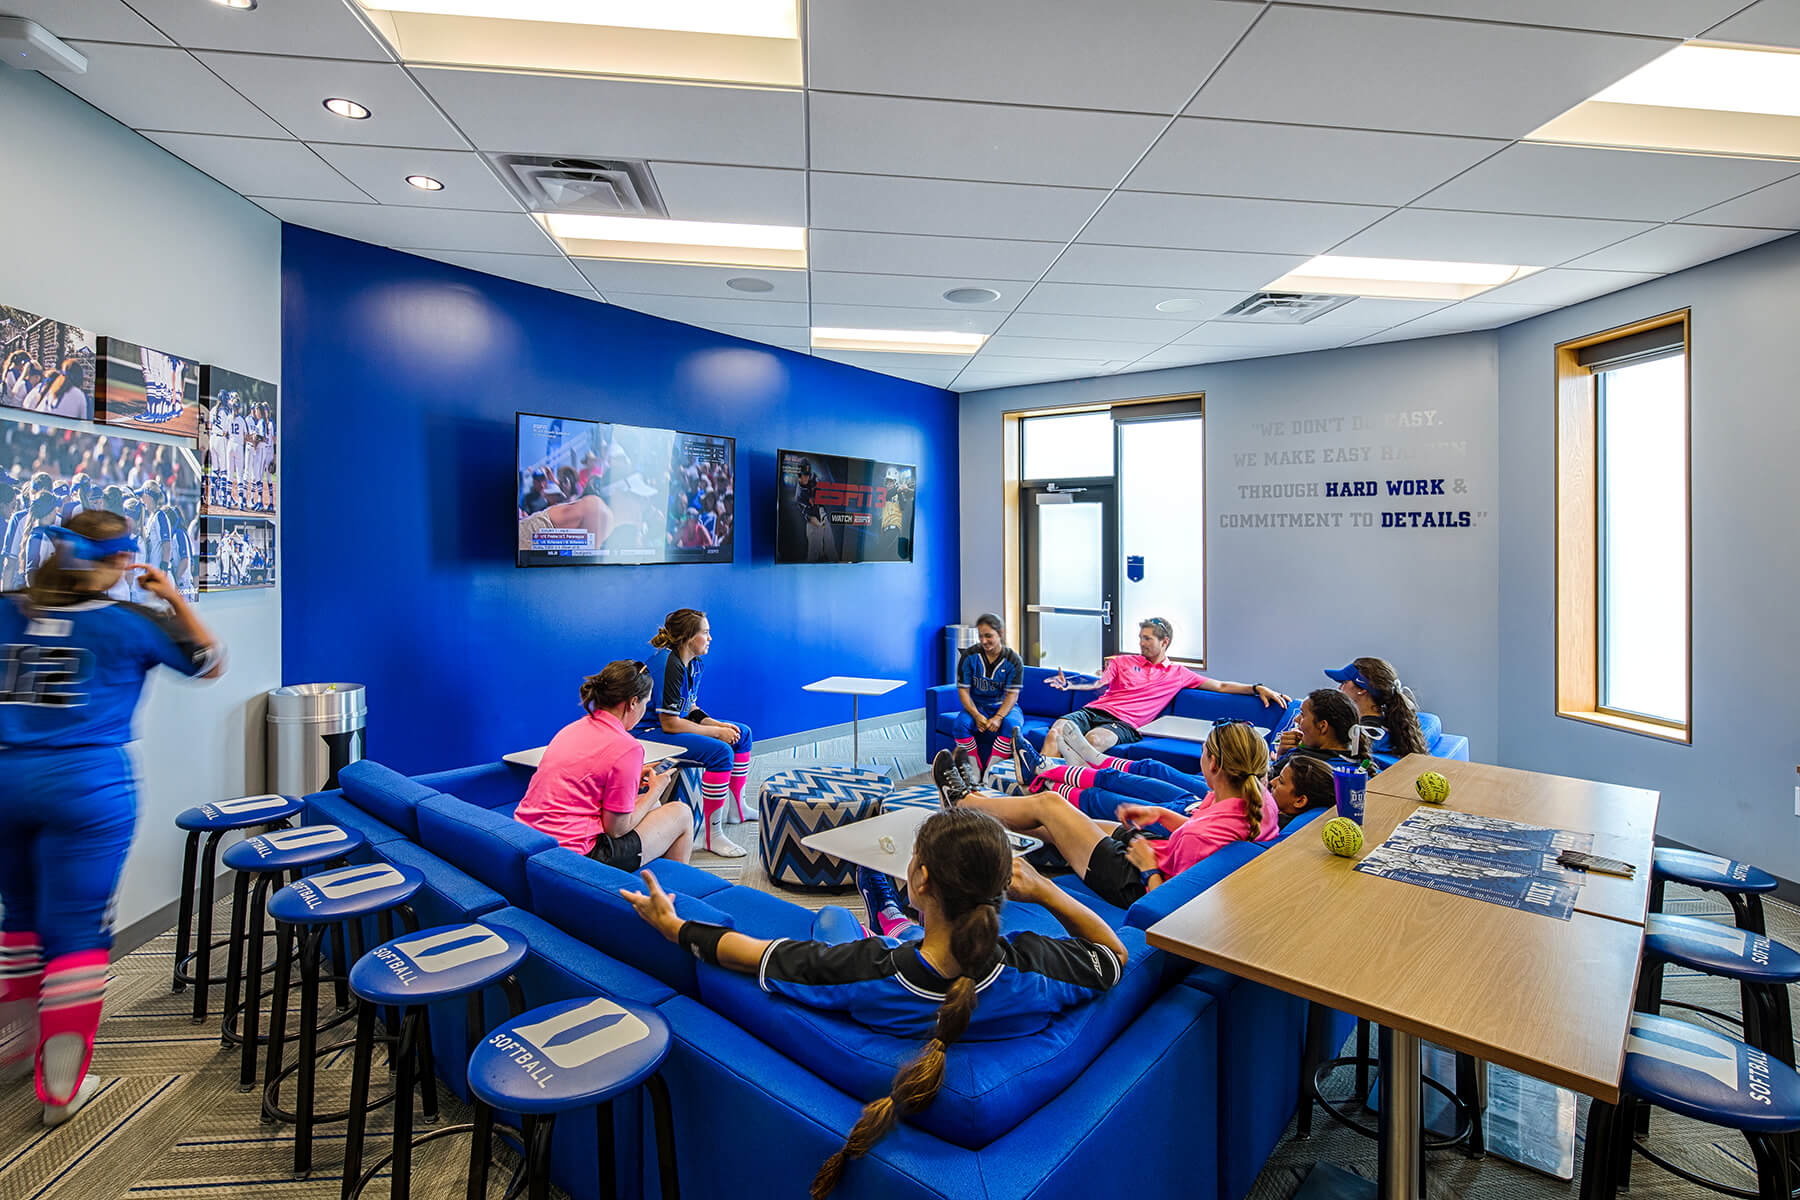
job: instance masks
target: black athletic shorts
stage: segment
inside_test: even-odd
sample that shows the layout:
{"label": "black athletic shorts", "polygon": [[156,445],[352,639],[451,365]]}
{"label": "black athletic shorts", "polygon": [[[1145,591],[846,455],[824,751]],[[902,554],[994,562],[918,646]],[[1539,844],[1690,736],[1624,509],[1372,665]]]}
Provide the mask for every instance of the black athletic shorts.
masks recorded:
{"label": "black athletic shorts", "polygon": [[1107,711],[1089,706],[1075,710],[1064,718],[1076,727],[1083,734],[1102,728],[1107,729],[1115,735],[1117,745],[1126,745],[1142,741],[1142,736],[1139,731]]}
{"label": "black athletic shorts", "polygon": [[640,834],[634,830],[614,838],[601,832],[587,857],[626,872],[636,872],[641,865],[642,846]]}
{"label": "black athletic shorts", "polygon": [[1138,867],[1130,862],[1126,847],[1134,834],[1122,826],[1098,842],[1090,854],[1083,882],[1102,899],[1121,908],[1126,908],[1145,895],[1147,890]]}

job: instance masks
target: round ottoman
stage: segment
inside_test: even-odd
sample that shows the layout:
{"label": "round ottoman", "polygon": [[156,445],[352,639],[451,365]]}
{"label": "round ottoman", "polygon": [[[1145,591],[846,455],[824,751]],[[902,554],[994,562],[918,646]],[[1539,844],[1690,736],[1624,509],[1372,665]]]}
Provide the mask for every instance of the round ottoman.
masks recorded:
{"label": "round ottoman", "polygon": [[901,807],[927,808],[935,810],[941,808],[941,798],[938,790],[934,784],[918,784],[897,788],[886,799],[885,806],[886,811]]}
{"label": "round ottoman", "polygon": [[837,889],[853,886],[856,867],[851,863],[807,850],[800,842],[810,835],[878,815],[893,789],[890,780],[879,773],[846,766],[820,766],[788,769],[770,776],[763,784],[759,796],[760,855],[763,869],[773,882],[787,887],[810,890]]}

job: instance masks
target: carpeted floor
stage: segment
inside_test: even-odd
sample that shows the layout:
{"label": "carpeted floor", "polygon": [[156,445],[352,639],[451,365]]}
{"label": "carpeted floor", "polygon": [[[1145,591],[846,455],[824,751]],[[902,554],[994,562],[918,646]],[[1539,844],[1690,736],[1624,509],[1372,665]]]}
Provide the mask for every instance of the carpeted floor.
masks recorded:
{"label": "carpeted floor", "polygon": [[[254,1096],[237,1091],[235,1055],[220,1049],[216,1026],[189,1023],[190,997],[168,991],[174,939],[171,931],[115,962],[93,1068],[104,1089],[83,1113],[62,1130],[44,1131],[30,1086],[0,1090],[0,1200],[120,1200],[149,1197],[276,1197],[297,1200],[336,1200],[343,1143],[342,1127],[326,1126],[315,1139],[315,1171],[300,1181],[291,1176],[291,1128],[261,1125]],[[1479,1163],[1449,1150],[1430,1156],[1430,1197],[1548,1200],[1576,1195],[1576,1188],[1490,1156]],[[1288,1200],[1314,1161],[1331,1161],[1373,1177],[1375,1146],[1320,1115],[1308,1141],[1283,1140],[1253,1188],[1250,1200]],[[1652,1135],[1679,1160],[1742,1186],[1751,1185],[1741,1140],[1689,1121],[1658,1113]],[[413,1196],[425,1200],[463,1196],[467,1140],[455,1137],[423,1149],[416,1158]],[[1735,988],[1688,972],[1669,972],[1668,996],[1737,1011]],[[1633,1200],[1670,1200],[1707,1194],[1642,1163],[1633,1176]],[[913,727],[898,727],[877,754],[893,756],[903,777],[923,770],[922,742]],[[831,745],[757,758],[747,796],[771,772],[795,759],[847,760],[849,746]],[[341,1106],[348,1090],[348,1055],[326,1059],[319,1077],[321,1110]],[[748,859],[723,860],[701,855],[696,864],[796,900],[768,884]],[[1770,933],[1789,944],[1800,944],[1800,911],[1778,902],[1767,905]],[[1670,909],[1726,919],[1722,902],[1675,888]],[[514,1160],[500,1151],[488,1195],[497,1199]],[[371,1120],[371,1145],[385,1148],[388,1119],[384,1111]],[[445,1094],[441,1121],[462,1122],[467,1111]],[[379,1179],[366,1191],[371,1200],[387,1200],[386,1179]],[[754,824],[742,832],[754,844]]]}

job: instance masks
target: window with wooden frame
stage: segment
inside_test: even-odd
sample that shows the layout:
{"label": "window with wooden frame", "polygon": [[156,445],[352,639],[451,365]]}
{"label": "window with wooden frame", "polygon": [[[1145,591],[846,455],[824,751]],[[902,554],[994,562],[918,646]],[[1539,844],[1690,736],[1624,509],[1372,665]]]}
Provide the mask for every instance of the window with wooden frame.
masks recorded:
{"label": "window with wooden frame", "polygon": [[1559,344],[1556,348],[1556,697],[1557,715],[1674,741],[1691,742],[1691,589],[1689,313],[1683,310]]}

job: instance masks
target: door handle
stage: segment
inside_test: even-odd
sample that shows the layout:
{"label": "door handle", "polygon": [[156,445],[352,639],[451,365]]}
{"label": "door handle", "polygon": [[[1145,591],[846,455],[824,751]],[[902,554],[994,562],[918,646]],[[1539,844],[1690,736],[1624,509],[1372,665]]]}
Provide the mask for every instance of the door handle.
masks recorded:
{"label": "door handle", "polygon": [[1101,607],[1101,617],[1104,628],[1111,628],[1112,624],[1112,612],[1113,606],[1112,601],[1109,599],[1103,601]]}

